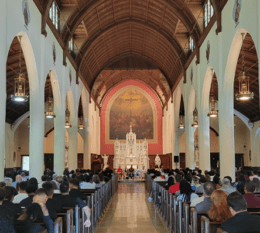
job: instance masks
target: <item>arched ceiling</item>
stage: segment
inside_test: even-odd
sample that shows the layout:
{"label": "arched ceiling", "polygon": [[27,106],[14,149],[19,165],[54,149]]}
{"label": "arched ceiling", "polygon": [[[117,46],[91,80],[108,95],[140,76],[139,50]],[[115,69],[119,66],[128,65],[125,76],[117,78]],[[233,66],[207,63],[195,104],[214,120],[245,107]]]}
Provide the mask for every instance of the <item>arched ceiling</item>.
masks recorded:
{"label": "arched ceiling", "polygon": [[[190,36],[194,39],[194,43],[196,48],[201,37],[203,30],[203,6],[206,0],[100,0],[55,0],[59,9],[60,24],[59,33],[61,37],[63,46],[66,49],[71,38],[74,38],[74,50],[70,51],[72,56],[75,60],[78,73],[90,90],[92,89],[95,81],[103,69],[110,69],[114,66],[113,61],[122,55],[131,57],[133,53],[140,54],[138,60],[143,60],[143,65],[146,69],[147,63],[152,64],[152,68],[157,67],[163,74],[172,88],[177,81],[185,67],[187,61],[188,43]],[[39,2],[38,7],[44,14],[48,13],[47,8],[53,0],[33,0]],[[44,16],[42,25],[47,24]],[[136,65],[133,69],[138,69],[139,65]],[[126,64],[129,58],[125,58]]]}

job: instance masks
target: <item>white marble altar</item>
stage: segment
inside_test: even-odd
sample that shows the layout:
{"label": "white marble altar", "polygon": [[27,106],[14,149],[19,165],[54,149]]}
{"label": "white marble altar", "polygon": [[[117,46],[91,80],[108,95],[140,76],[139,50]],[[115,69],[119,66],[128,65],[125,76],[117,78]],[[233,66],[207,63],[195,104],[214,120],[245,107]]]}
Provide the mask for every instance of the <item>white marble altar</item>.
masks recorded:
{"label": "white marble altar", "polygon": [[137,166],[142,169],[143,165],[147,170],[149,167],[148,147],[148,143],[146,139],[142,141],[137,142],[136,138],[136,134],[132,131],[132,126],[130,126],[130,132],[126,134],[126,141],[119,141],[117,138],[114,144],[114,155],[113,166],[114,168],[118,168],[119,166],[124,169],[127,168],[127,169],[131,167],[131,164],[136,170]]}

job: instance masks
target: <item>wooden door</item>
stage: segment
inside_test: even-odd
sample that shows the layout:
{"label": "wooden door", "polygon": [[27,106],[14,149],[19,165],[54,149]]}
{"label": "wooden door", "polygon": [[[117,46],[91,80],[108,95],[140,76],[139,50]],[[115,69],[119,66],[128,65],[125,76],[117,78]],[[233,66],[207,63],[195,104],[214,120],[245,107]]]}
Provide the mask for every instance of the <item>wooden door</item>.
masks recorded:
{"label": "wooden door", "polygon": [[83,169],[84,165],[83,153],[79,153],[78,156],[78,169]]}
{"label": "wooden door", "polygon": [[44,154],[44,159],[45,171],[47,168],[50,169],[52,172],[53,170],[53,165],[54,167],[53,162],[53,158],[54,154]]}
{"label": "wooden door", "polygon": [[185,153],[181,153],[179,154],[180,168],[185,169],[186,168],[185,157]]}

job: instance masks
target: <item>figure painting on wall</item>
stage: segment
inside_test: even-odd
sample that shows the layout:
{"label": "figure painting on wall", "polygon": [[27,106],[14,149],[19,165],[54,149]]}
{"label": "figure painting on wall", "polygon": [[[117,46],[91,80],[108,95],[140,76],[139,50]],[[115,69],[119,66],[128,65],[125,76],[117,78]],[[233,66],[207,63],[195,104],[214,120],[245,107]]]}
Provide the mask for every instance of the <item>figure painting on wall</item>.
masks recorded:
{"label": "figure painting on wall", "polygon": [[117,137],[119,140],[126,139],[126,133],[129,129],[129,125],[132,125],[133,129],[137,136],[137,139],[142,139],[144,138],[149,139],[153,139],[153,111],[151,106],[147,98],[141,93],[133,89],[129,89],[117,97],[113,103],[110,110],[110,140],[115,140]]}
{"label": "figure painting on wall", "polygon": [[239,17],[241,9],[241,0],[235,0],[233,11],[233,18],[236,24],[236,27],[239,23]]}
{"label": "figure painting on wall", "polygon": [[29,9],[28,2],[27,0],[23,0],[22,5],[22,9],[24,17],[25,25],[26,29],[29,29],[27,28],[30,22],[30,14]]}

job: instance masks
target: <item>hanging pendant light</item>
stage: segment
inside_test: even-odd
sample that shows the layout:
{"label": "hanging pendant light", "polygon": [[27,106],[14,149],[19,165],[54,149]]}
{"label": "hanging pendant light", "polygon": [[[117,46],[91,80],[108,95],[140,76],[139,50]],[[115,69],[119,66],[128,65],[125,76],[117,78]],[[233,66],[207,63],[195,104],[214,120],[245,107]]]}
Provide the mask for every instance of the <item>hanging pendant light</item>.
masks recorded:
{"label": "hanging pendant light", "polygon": [[54,113],[53,97],[51,92],[51,88],[50,86],[48,98],[46,102],[46,110],[45,114],[46,118],[52,119],[50,118],[54,118],[57,116]]}
{"label": "hanging pendant light", "polygon": [[11,100],[13,101],[20,102],[24,102],[28,101],[29,96],[27,94],[26,96],[25,87],[25,82],[26,82],[24,73],[22,73],[21,64],[21,36],[19,36],[20,40],[20,47],[19,64],[19,70],[17,76],[17,78],[15,78],[15,82],[14,93],[15,94],[11,95]]}
{"label": "hanging pendant light", "polygon": [[70,123],[70,110],[69,112],[67,101],[66,102],[66,108],[65,115],[66,119],[65,124],[65,128],[71,128],[72,126]]}
{"label": "hanging pendant light", "polygon": [[81,115],[80,119],[80,123],[78,127],[79,130],[81,130],[85,129],[84,120],[83,122],[83,118]]}
{"label": "hanging pendant light", "polygon": [[196,106],[195,107],[195,108],[193,112],[193,124],[191,126],[195,128],[199,127],[198,126],[198,112]]}
{"label": "hanging pendant light", "polygon": [[178,128],[180,129],[184,129],[185,127],[183,121],[184,116],[182,115],[180,115],[179,118],[179,123],[180,121]]}
{"label": "hanging pendant light", "polygon": [[[250,93],[249,84],[250,77],[248,75],[246,70],[245,69],[244,52],[244,50],[242,46],[242,50],[243,56],[242,54],[243,60],[243,64],[242,69],[239,74],[238,81],[239,79],[239,92],[235,94],[235,96],[236,100],[243,101],[249,100],[254,98],[254,94],[255,93],[251,92]],[[244,39],[244,33],[242,33],[242,42]]]}
{"label": "hanging pendant light", "polygon": [[217,102],[214,97],[214,93],[212,92],[211,91],[210,97],[210,101],[209,105],[210,109],[209,113],[206,115],[209,117],[213,117],[211,118],[218,117],[218,111],[216,109],[216,102]]}

